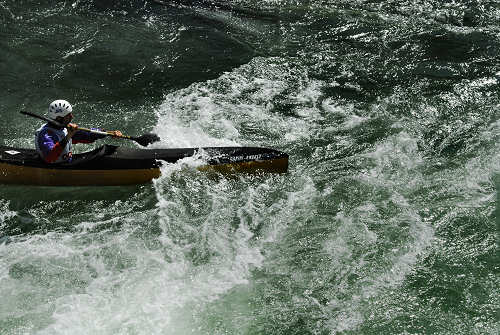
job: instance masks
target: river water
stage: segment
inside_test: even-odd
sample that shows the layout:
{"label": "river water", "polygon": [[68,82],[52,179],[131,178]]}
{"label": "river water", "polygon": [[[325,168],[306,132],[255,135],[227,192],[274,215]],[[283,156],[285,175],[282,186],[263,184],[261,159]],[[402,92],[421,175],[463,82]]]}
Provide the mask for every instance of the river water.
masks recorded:
{"label": "river water", "polygon": [[[38,122],[17,113],[22,109],[43,114],[51,100],[65,99],[73,103],[76,123],[119,130],[132,135],[154,132],[163,137],[157,148],[232,145],[272,147],[290,154],[289,174],[235,177],[209,176],[195,169],[201,163],[194,158],[162,167],[162,176],[151,184],[126,187],[40,187],[0,186],[0,334],[498,334],[500,297],[499,226],[496,185],[500,186],[500,4],[496,1],[359,1],[240,0],[236,1],[113,1],[1,0],[0,5],[0,144],[30,148]],[[76,146],[79,152],[95,148],[98,144]],[[106,142],[134,146],[110,139]]]}

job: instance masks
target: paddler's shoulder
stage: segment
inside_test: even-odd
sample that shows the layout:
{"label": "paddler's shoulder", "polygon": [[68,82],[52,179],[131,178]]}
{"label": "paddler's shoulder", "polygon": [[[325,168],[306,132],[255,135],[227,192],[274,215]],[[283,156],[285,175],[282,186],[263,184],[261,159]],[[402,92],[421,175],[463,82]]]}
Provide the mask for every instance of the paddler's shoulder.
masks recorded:
{"label": "paddler's shoulder", "polygon": [[48,123],[47,123],[43,125],[35,132],[40,133],[46,133],[50,135],[54,134],[60,131],[59,129],[55,128],[51,125]]}

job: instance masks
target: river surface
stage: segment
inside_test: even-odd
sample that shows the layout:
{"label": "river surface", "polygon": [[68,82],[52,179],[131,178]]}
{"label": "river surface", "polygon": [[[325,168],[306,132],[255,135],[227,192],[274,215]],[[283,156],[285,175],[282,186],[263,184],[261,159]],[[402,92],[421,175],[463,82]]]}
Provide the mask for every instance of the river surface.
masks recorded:
{"label": "river surface", "polygon": [[[500,5],[498,1],[414,1],[312,0],[163,1],[0,0],[0,145],[31,148],[38,121],[19,114],[20,109],[43,114],[52,100],[65,98],[74,105],[75,121],[82,126],[118,129],[129,135],[157,132],[162,139],[154,148],[239,145],[277,148],[290,154],[289,173],[281,175],[208,176],[195,168],[202,163],[193,158],[162,167],[162,176],[151,184],[122,187],[29,187],[0,185],[0,334],[498,334],[500,299],[499,224],[500,210],[496,210],[500,170]],[[79,153],[103,144],[77,145]],[[106,143],[135,146],[107,138]]]}

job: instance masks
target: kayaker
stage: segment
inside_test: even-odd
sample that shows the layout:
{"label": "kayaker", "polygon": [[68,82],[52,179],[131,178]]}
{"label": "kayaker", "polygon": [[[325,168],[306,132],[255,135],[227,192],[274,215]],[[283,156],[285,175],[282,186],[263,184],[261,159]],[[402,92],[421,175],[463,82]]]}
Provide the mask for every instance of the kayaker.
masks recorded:
{"label": "kayaker", "polygon": [[[72,107],[70,103],[64,100],[55,100],[49,105],[48,114],[48,118],[62,125],[62,128],[50,123],[47,123],[38,129],[35,134],[35,144],[37,152],[44,161],[48,163],[53,163],[70,162],[72,158],[72,144],[81,143],[91,143],[106,136],[78,130],[78,126],[74,123],[70,123],[73,118],[72,111]],[[121,131],[113,131],[114,136],[122,136]]]}

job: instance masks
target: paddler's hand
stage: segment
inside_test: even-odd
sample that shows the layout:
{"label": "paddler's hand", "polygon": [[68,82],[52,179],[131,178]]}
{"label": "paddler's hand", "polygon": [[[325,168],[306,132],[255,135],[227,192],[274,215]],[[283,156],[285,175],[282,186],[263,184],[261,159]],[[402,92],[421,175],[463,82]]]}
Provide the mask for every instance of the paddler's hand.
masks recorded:
{"label": "paddler's hand", "polygon": [[69,123],[66,127],[68,131],[67,138],[68,136],[68,139],[72,138],[74,135],[78,130],[78,125],[71,123]]}
{"label": "paddler's hand", "polygon": [[112,135],[113,138],[123,137],[123,135],[121,131],[117,130],[113,131],[108,132]]}

